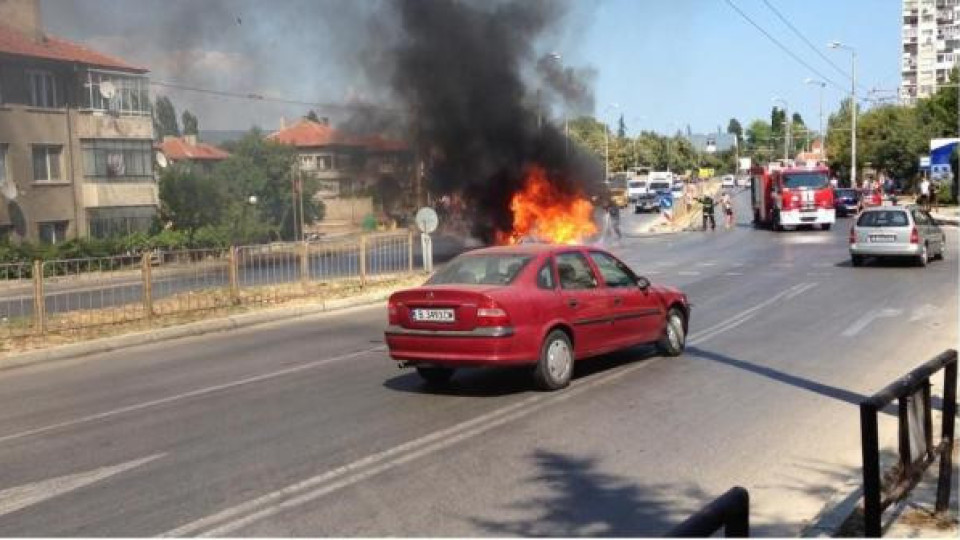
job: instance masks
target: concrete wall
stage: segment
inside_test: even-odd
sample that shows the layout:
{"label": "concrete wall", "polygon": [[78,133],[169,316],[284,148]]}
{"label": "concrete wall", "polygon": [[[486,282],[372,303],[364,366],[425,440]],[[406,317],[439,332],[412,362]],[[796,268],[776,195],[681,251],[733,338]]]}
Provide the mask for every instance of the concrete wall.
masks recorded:
{"label": "concrete wall", "polygon": [[365,216],[373,213],[373,205],[372,198],[368,197],[361,197],[357,198],[349,198],[327,199],[323,200],[326,209],[324,221],[349,221],[356,224],[361,223]]}

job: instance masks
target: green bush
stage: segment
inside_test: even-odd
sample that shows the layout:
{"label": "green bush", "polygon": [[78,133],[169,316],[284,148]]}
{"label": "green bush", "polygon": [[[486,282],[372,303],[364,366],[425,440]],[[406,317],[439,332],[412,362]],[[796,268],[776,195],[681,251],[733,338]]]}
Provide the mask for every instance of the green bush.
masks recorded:
{"label": "green bush", "polygon": [[363,230],[367,232],[375,231],[377,228],[377,219],[373,214],[369,214],[363,218],[362,226]]}

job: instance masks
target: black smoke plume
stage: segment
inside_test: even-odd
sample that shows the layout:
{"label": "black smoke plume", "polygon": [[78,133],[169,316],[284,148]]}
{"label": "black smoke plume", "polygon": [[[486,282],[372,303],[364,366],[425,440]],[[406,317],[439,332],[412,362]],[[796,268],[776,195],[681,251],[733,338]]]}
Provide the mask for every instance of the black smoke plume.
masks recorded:
{"label": "black smoke plume", "polygon": [[602,167],[565,138],[562,129],[546,119],[550,96],[559,94],[562,100],[586,107],[593,105],[589,86],[578,80],[576,71],[562,69],[557,73],[537,67],[537,41],[562,22],[564,11],[562,3],[523,0],[490,2],[450,0],[398,0],[389,4],[391,13],[377,22],[391,21],[398,26],[375,66],[390,66],[389,83],[402,104],[410,112],[411,130],[425,161],[429,189],[435,194],[460,193],[474,214],[474,233],[483,240],[492,240],[496,231],[508,232],[512,229],[511,197],[523,187],[525,169],[534,164],[544,168],[553,184],[566,194],[592,194],[602,175]]}

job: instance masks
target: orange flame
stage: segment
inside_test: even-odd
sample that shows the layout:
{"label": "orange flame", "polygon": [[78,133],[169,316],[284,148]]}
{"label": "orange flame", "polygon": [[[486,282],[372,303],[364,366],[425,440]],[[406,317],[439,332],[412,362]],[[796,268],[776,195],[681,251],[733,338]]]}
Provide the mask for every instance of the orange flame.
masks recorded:
{"label": "orange flame", "polygon": [[580,244],[584,238],[597,232],[597,227],[593,220],[593,206],[585,197],[564,194],[551,184],[543,168],[536,166],[530,166],[527,172],[524,189],[512,196],[510,208],[513,214],[513,230],[508,233],[498,233],[497,238],[499,244],[514,244],[524,237],[532,236],[541,241],[560,244]]}

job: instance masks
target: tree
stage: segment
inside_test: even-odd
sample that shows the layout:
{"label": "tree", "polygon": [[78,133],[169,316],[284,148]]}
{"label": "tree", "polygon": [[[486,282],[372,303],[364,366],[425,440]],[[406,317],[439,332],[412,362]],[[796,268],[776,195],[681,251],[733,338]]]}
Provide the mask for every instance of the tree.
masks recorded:
{"label": "tree", "polygon": [[182,117],[183,135],[193,135],[195,136],[199,134],[198,123],[198,119],[188,110],[183,110]]}
{"label": "tree", "polygon": [[771,110],[771,119],[770,124],[772,135],[779,137],[783,135],[786,118],[786,111],[775,106]]}
{"label": "tree", "polygon": [[735,134],[738,140],[742,140],[743,136],[743,129],[739,121],[735,118],[731,118],[728,123],[727,133]]}
{"label": "tree", "polygon": [[216,178],[201,173],[185,165],[175,164],[161,171],[159,183],[160,215],[162,221],[173,225],[175,230],[190,231],[206,226],[221,225],[222,213],[228,203],[225,185]]}
{"label": "tree", "polygon": [[620,140],[626,137],[626,127],[623,113],[621,114],[618,121],[617,136]]}
{"label": "tree", "polygon": [[158,96],[155,103],[153,111],[153,118],[155,134],[159,140],[166,136],[180,136],[180,131],[175,108],[171,101],[165,96]]}
{"label": "tree", "polygon": [[312,108],[304,118],[313,122],[320,123],[320,119],[316,112]]}

